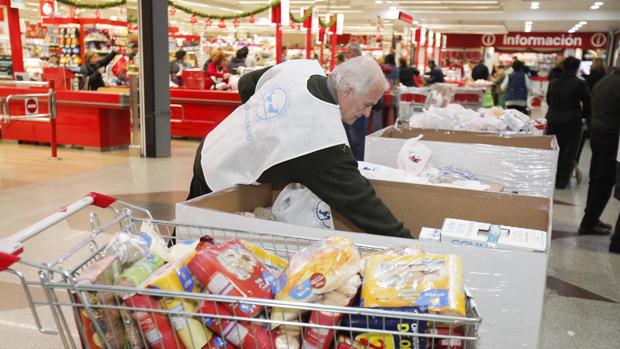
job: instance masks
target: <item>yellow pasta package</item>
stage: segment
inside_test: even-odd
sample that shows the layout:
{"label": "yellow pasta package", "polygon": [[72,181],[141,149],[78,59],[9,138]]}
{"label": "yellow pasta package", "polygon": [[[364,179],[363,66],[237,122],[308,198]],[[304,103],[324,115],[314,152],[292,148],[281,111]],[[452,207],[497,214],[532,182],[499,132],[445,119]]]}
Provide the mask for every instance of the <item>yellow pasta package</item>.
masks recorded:
{"label": "yellow pasta package", "polygon": [[[312,303],[320,301],[326,293],[333,291],[348,283],[354,275],[360,273],[362,268],[362,263],[357,249],[349,239],[342,237],[330,237],[309,246],[294,256],[283,274],[279,278],[280,288],[274,299],[285,301],[304,302]],[[300,311],[293,309],[283,309],[275,308],[271,315],[271,319],[275,321],[290,320],[296,319]],[[277,323],[273,327],[278,327]]]}
{"label": "yellow pasta package", "polygon": [[288,267],[288,262],[284,259],[279,257],[256,245],[244,240],[239,240],[241,244],[259,260],[276,275],[278,275],[284,271]]}
{"label": "yellow pasta package", "polygon": [[370,255],[366,260],[361,298],[361,306],[366,307],[409,307],[413,306],[426,307],[429,312],[450,315],[465,316],[465,303],[464,282],[462,261],[460,257],[453,254],[439,255],[423,253],[411,255]]}

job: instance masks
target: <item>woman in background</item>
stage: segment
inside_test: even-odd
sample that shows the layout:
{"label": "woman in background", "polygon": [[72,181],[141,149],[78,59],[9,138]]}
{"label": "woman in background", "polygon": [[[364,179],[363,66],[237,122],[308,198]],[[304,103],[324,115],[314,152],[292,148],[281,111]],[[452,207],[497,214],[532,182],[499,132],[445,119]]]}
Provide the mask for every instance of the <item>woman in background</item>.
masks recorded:
{"label": "woman in background", "polygon": [[216,89],[223,90],[230,89],[229,80],[230,75],[229,71],[227,67],[227,59],[225,53],[221,50],[216,50],[212,55],[207,70],[207,75],[214,81]]}
{"label": "woman in background", "polygon": [[101,73],[101,68],[106,67],[117,54],[114,50],[101,59],[94,51],[87,51],[84,55],[84,62],[80,68],[80,72],[83,77],[83,89],[91,91],[95,91],[101,87],[105,87],[106,86]]}

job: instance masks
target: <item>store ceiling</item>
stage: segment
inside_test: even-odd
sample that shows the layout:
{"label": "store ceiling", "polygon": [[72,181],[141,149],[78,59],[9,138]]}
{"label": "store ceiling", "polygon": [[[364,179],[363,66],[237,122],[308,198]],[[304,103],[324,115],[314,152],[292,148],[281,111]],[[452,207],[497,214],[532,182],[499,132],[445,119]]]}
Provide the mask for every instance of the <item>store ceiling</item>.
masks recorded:
{"label": "store ceiling", "polygon": [[[524,31],[524,21],[533,21],[532,31],[537,32],[545,31],[562,32],[567,31],[580,21],[588,22],[579,30],[583,32],[602,31],[620,27],[620,0],[602,0],[604,4],[595,10],[590,8],[596,1],[592,0],[539,0],[539,9],[531,9],[533,1],[527,0],[403,0],[399,1],[377,0],[319,0],[313,1],[291,0],[290,5],[293,13],[299,13],[300,8],[314,4],[319,14],[334,13],[345,13],[345,32],[376,34],[377,16],[381,16],[384,30],[402,31],[407,24],[390,18],[396,18],[399,9],[414,16],[415,24],[446,33],[502,33],[510,31]],[[237,1],[215,0],[174,0],[182,4],[208,13],[233,14],[252,9],[270,2],[270,0],[241,0]],[[256,24],[242,23],[240,30],[263,32],[272,32],[267,20],[268,12],[256,16]],[[190,31],[203,30],[204,26],[202,21],[192,27],[189,23],[189,15],[177,11],[175,17],[170,19],[172,24]],[[23,17],[33,21],[39,21],[38,5],[40,0],[26,0],[28,9],[21,11]],[[108,18],[114,16],[121,18],[125,16],[124,9],[113,8],[102,11],[102,17]],[[128,0],[128,8],[136,8],[136,0]],[[85,15],[91,13],[94,17],[94,10],[87,10]],[[61,11],[67,11],[66,6],[60,5]],[[218,30],[214,24],[209,30]],[[287,27],[284,31],[296,31]],[[226,30],[232,30],[230,25]]]}

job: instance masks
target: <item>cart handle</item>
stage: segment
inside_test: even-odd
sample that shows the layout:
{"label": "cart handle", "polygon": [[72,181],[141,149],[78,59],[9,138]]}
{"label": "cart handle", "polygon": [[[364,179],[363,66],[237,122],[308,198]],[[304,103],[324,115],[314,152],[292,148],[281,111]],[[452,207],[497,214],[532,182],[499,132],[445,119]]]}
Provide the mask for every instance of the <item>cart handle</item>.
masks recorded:
{"label": "cart handle", "polygon": [[19,256],[23,251],[22,243],[37,235],[48,228],[67,218],[88,206],[93,205],[102,208],[107,208],[117,200],[116,198],[98,193],[90,192],[83,198],[63,208],[49,216],[18,232],[4,239],[0,239],[0,271],[4,271],[13,264],[20,260]]}

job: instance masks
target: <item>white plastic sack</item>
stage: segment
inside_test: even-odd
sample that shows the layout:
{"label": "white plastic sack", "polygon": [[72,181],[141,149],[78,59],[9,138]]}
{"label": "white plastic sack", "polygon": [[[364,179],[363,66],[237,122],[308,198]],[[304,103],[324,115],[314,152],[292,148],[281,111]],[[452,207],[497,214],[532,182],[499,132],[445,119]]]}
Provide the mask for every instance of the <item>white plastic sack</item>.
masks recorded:
{"label": "white plastic sack", "polygon": [[408,139],[400,149],[397,160],[398,168],[404,170],[409,174],[416,176],[420,175],[430,162],[432,152],[429,147],[417,141],[423,136],[417,136],[419,137]]}
{"label": "white plastic sack", "polygon": [[329,206],[308,189],[298,184],[293,183],[284,188],[282,192],[277,197],[272,207],[272,212],[278,221],[301,226],[329,229],[334,229],[331,211]]}

